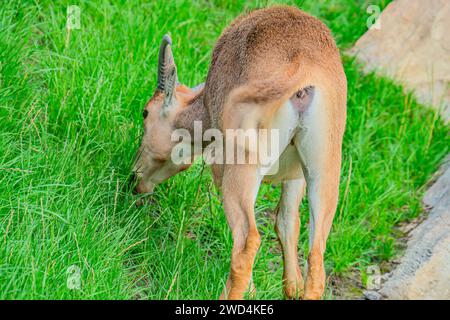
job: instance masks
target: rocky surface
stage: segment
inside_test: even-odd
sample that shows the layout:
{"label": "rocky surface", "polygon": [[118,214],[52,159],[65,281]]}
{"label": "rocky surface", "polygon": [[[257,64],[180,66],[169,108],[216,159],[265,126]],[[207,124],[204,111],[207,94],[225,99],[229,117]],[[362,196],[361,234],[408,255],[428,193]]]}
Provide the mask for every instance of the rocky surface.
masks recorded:
{"label": "rocky surface", "polygon": [[[418,101],[439,110],[444,119],[448,122],[450,118],[450,0],[394,0],[382,12],[377,24],[373,25],[356,43],[349,53],[357,57],[364,67],[365,71],[374,71],[402,83],[407,90],[413,91]],[[450,156],[442,168],[440,177],[426,193],[423,202],[429,210],[428,217],[411,231],[406,251],[399,264],[387,277],[388,278],[380,290],[364,291],[365,298],[373,300],[384,299],[450,299]]]}
{"label": "rocky surface", "polygon": [[440,171],[441,175],[438,179],[426,193],[423,200],[426,207],[430,209],[429,217],[411,232],[406,252],[399,265],[392,273],[379,292],[386,299],[450,299],[450,158],[449,156]]}
{"label": "rocky surface", "polygon": [[358,60],[362,62],[366,71],[375,71],[401,82],[405,88],[414,92],[418,101],[426,105],[431,105],[440,110],[445,120],[450,121],[450,88],[449,84],[450,76],[450,0],[395,0],[386,7],[381,14],[378,26],[371,27],[356,43],[350,53],[357,56]]}

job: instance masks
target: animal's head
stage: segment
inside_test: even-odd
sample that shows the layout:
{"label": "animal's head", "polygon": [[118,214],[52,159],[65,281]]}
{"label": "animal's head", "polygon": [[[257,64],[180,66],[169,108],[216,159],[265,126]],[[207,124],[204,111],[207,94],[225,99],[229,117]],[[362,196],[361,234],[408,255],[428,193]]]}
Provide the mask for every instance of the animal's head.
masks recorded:
{"label": "animal's head", "polygon": [[194,90],[177,83],[177,69],[174,60],[171,48],[171,39],[167,34],[163,38],[160,48],[158,63],[158,74],[157,87],[153,95],[144,107],[143,118],[144,134],[136,157],[136,161],[133,170],[133,180],[136,187],[135,192],[142,194],[152,192],[155,185],[169,178],[179,172],[189,167],[189,165],[183,164],[175,164],[171,159],[172,148],[177,144],[177,141],[172,141],[171,137],[172,133],[175,128],[175,120],[178,113],[183,110],[195,94]]}

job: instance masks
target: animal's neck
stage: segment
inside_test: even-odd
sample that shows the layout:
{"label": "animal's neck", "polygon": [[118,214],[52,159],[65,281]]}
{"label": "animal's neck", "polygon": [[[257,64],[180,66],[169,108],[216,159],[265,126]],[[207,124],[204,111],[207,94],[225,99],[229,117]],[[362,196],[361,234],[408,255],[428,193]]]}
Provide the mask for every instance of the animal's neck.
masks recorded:
{"label": "animal's neck", "polygon": [[195,122],[201,122],[201,135],[206,129],[210,128],[210,122],[209,115],[204,105],[203,94],[204,90],[202,90],[197,96],[193,98],[187,107],[177,115],[175,122],[175,128],[178,129],[183,128],[189,131],[192,138],[192,143],[194,143],[195,136],[194,131]]}

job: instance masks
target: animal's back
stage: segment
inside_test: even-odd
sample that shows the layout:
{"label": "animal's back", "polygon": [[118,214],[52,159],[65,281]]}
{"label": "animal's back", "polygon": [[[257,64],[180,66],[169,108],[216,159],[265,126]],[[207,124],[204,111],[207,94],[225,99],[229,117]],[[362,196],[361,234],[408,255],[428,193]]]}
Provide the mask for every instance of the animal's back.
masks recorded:
{"label": "animal's back", "polygon": [[297,82],[310,71],[311,67],[318,68],[326,72],[343,74],[339,53],[329,30],[322,22],[297,8],[285,6],[277,6],[265,9],[257,10],[239,17],[223,32],[214,49],[211,63],[205,87],[205,104],[210,115],[212,127],[222,128],[222,121],[224,105],[231,91],[236,88],[252,84],[254,89],[240,94],[246,95],[257,103],[280,98],[290,90],[295,90],[290,81]]}

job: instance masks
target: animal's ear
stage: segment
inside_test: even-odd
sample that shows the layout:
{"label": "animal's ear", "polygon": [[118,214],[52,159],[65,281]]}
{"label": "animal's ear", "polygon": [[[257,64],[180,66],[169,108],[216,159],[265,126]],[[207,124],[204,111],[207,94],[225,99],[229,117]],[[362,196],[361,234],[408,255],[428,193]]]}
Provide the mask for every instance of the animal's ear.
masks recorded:
{"label": "animal's ear", "polygon": [[158,90],[164,93],[164,101],[162,109],[162,114],[165,115],[169,112],[170,108],[173,104],[175,96],[175,91],[177,83],[177,71],[172,52],[171,47],[172,42],[170,37],[167,33],[163,38],[161,44],[159,53],[158,64]]}

